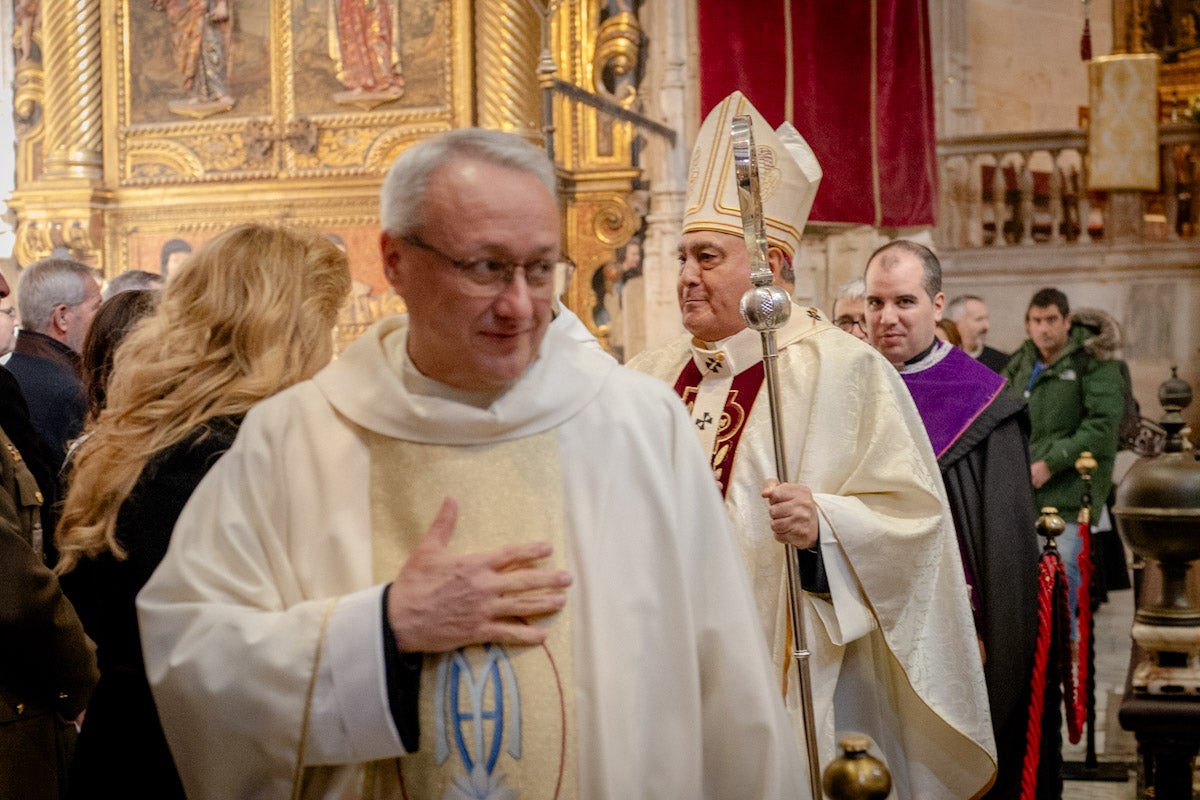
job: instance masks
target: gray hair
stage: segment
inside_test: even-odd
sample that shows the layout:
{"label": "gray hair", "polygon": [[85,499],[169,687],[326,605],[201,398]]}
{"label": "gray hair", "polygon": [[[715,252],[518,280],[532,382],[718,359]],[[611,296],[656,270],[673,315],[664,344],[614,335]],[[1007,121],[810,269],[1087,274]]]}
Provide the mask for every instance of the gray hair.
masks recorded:
{"label": "gray hair", "polygon": [[890,266],[896,262],[896,256],[892,251],[899,251],[917,257],[921,263],[923,271],[923,277],[922,284],[931,302],[942,289],[942,270],[936,255],[928,248],[916,242],[902,239],[897,239],[886,244],[877,249],[867,261],[867,271],[874,261],[879,258],[881,266]]}
{"label": "gray hair", "polygon": [[944,314],[945,317],[955,321],[964,317],[966,313],[966,306],[968,302],[973,301],[983,303],[985,302],[980,296],[969,294],[963,294],[953,298],[947,303]]}
{"label": "gray hair", "polygon": [[866,291],[865,280],[859,276],[844,283],[837,288],[831,304],[830,315],[831,320],[836,319],[837,315],[836,310],[839,301],[846,300],[865,299]]}
{"label": "gray hair", "polygon": [[86,265],[69,259],[47,258],[32,264],[22,270],[18,280],[17,293],[21,324],[22,328],[43,333],[49,325],[55,308],[60,305],[77,306],[85,300],[88,281],[95,281],[93,270]]}
{"label": "gray hair", "polygon": [[551,194],[555,195],[557,190],[555,169],[545,152],[515,134],[478,128],[464,128],[449,131],[414,145],[398,156],[389,169],[381,189],[380,217],[383,230],[397,237],[411,234],[424,223],[425,196],[431,175],[443,166],[459,159],[473,160],[530,174],[543,183]]}
{"label": "gray hair", "polygon": [[860,299],[865,298],[866,292],[865,280],[861,277],[856,277],[838,287],[834,298],[835,302],[838,300]]}
{"label": "gray hair", "polygon": [[102,299],[106,300],[117,294],[127,291],[136,290],[155,290],[162,287],[164,280],[162,275],[144,270],[128,270],[117,275],[109,282],[102,295]]}

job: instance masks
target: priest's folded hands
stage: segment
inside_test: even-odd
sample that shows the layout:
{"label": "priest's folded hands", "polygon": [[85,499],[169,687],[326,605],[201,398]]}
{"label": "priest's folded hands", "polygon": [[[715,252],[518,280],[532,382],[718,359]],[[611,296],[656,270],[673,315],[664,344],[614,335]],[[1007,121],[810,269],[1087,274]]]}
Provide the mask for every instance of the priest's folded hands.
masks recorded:
{"label": "priest's folded hands", "polygon": [[539,645],[546,639],[547,629],[533,624],[538,617],[561,610],[566,602],[566,588],[573,581],[569,572],[537,566],[553,552],[549,542],[530,542],[507,546],[488,552],[463,555],[450,553],[447,548],[457,520],[457,503],[447,496],[437,516],[399,572],[389,591],[387,616],[401,652],[443,652],[485,642],[520,645]]}
{"label": "priest's folded hands", "polygon": [[812,493],[808,487],[794,483],[782,483],[775,479],[767,479],[764,483],[761,496],[769,501],[769,511],[772,532],[779,542],[792,545],[800,549],[806,549],[816,546],[818,539],[818,513]]}

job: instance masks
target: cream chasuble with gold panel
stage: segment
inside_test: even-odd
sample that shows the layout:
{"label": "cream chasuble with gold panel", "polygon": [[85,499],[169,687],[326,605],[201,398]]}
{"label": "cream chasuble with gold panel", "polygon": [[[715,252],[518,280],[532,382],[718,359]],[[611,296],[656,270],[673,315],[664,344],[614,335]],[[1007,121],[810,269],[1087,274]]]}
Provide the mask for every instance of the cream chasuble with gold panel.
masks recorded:
{"label": "cream chasuble with gold panel", "polygon": [[[138,599],[148,676],[189,799],[284,798],[361,798],[521,797],[537,799],[804,798],[806,780],[720,497],[681,404],[668,388],[551,328],[526,375],[501,395],[477,403],[420,385],[405,354],[406,317],[379,321],[318,376],[260,404],[248,414],[234,446],[201,483],[181,517],[164,562]],[[421,689],[420,748],[406,756],[389,710],[382,641],[384,582],[393,580],[411,537],[426,530],[445,494],[461,504],[450,547],[475,552],[508,541],[556,541],[556,559],[574,575],[564,612],[543,620],[552,633],[547,648],[467,648],[462,655],[428,655]],[[530,785],[521,764],[530,764],[539,783]]]}
{"label": "cream chasuble with gold panel", "polygon": [[[546,642],[536,647],[507,647],[491,644],[426,656],[421,681],[420,728],[426,738],[420,751],[375,770],[380,786],[402,788],[404,796],[452,799],[521,797],[552,798],[577,783],[574,706],[566,700],[574,696],[570,607],[540,622],[550,631]],[[555,553],[547,566],[567,569],[561,476],[557,444],[552,432],[487,445],[451,446],[412,443],[368,431],[363,434],[371,456],[372,557],[375,581],[385,582],[394,577],[439,511],[443,497],[456,496],[459,513],[449,550],[459,554],[489,551],[525,540],[531,531],[552,544]]]}

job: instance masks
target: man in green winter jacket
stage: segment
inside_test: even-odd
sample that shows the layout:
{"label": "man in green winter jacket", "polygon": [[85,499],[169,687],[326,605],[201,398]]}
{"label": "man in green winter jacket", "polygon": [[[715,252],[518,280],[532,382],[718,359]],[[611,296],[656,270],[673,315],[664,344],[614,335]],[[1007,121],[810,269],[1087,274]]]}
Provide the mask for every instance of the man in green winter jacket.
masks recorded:
{"label": "man in green winter jacket", "polygon": [[1084,482],[1074,466],[1082,451],[1091,451],[1098,465],[1092,476],[1092,523],[1098,522],[1110,489],[1115,456],[1118,448],[1118,428],[1124,407],[1124,380],[1119,364],[1102,347],[1114,334],[1101,328],[1116,324],[1101,314],[1097,329],[1072,317],[1066,295],[1056,288],[1045,288],[1034,294],[1025,316],[1029,336],[1000,373],[1028,399],[1032,428],[1030,443],[1031,478],[1037,507],[1054,506],[1069,525],[1057,542],[1066,567],[1073,615],[1079,576],[1077,560],[1080,545],[1077,520]]}

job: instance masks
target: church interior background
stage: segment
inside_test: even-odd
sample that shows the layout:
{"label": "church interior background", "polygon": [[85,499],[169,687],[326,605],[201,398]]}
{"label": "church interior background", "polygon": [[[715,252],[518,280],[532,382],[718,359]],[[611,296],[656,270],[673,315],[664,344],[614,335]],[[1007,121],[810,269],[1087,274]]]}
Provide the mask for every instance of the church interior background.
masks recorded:
{"label": "church interior background", "polygon": [[[403,307],[382,279],[377,247],[377,189],[388,163],[408,145],[445,128],[474,124],[516,131],[552,151],[560,178],[565,253],[575,267],[563,279],[563,297],[612,352],[626,358],[680,333],[675,297],[676,247],[691,144],[714,94],[742,87],[775,125],[791,118],[823,157],[824,195],[863,199],[867,211],[823,209],[821,193],[797,261],[796,298],[827,310],[836,287],[859,271],[876,245],[899,234],[932,243],[944,263],[946,292],[981,294],[992,309],[989,343],[1006,351],[1023,341],[1024,306],[1041,285],[1060,286],[1076,307],[1104,308],[1122,324],[1137,396],[1146,416],[1158,416],[1157,389],[1174,364],[1181,376],[1200,387],[1200,3],[1195,0],[896,0],[835,4],[730,0],[382,0],[356,5],[325,0],[0,0],[0,267],[13,285],[20,267],[57,250],[93,265],[107,277],[131,268],[168,271],[171,251],[184,251],[241,220],[281,220],[324,230],[345,245],[354,266],[355,293],[338,326],[344,344],[373,319]],[[1109,103],[1107,115],[1091,107],[1104,89],[1106,60],[1152,63],[1146,84]],[[1150,177],[1132,184],[1100,180],[1115,135],[1122,160],[1137,160]],[[1149,136],[1122,127],[1111,103],[1154,104]],[[896,172],[887,154],[893,132],[914,132],[916,171]],[[828,93],[829,74],[866,76],[872,95]],[[874,164],[873,185],[854,183],[857,167]],[[1086,21],[1092,62],[1080,57]]]}

